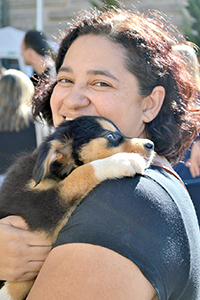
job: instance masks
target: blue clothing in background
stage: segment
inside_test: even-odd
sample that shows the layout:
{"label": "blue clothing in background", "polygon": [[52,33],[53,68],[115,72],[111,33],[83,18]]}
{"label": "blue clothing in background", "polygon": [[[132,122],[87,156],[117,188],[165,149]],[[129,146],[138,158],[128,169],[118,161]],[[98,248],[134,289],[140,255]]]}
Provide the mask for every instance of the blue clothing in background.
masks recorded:
{"label": "blue clothing in background", "polygon": [[185,166],[185,162],[190,158],[190,154],[191,148],[186,151],[184,159],[179,163],[174,166],[174,170],[178,173],[181,178],[186,186],[187,189],[189,193],[195,207],[199,223],[200,226],[200,176],[193,178],[191,175],[189,167]]}

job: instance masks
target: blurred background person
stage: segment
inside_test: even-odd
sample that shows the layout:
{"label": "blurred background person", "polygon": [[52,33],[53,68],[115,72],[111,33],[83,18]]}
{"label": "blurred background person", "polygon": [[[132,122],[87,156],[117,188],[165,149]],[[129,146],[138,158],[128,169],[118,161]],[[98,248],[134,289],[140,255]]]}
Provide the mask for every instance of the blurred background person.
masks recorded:
{"label": "blurred background person", "polygon": [[31,78],[32,81],[35,87],[36,85],[40,83],[41,80],[50,75],[55,77],[54,63],[52,59],[51,54],[52,52],[47,39],[44,33],[40,31],[35,30],[31,30],[26,32],[24,39],[22,40],[21,47],[21,54],[24,60],[25,64],[33,67],[34,72]]}
{"label": "blurred background person", "polygon": [[31,106],[31,102],[34,92],[34,88],[33,84],[27,75],[22,72],[18,70],[13,69],[9,69],[4,72],[0,81],[0,184],[2,183],[4,176],[6,170],[12,162],[15,156],[16,155],[24,151],[32,151],[36,146],[36,135],[35,126],[32,120]]}
{"label": "blurred background person", "polygon": [[[21,54],[23,58],[26,65],[32,66],[34,72],[30,79],[33,83],[35,89],[42,84],[44,84],[46,78],[51,77],[55,78],[55,69],[54,62],[51,56],[53,52],[52,51],[49,45],[49,41],[43,32],[35,30],[30,30],[26,32],[26,33],[22,41],[21,46]],[[35,124],[36,134],[37,146],[41,143],[46,135],[50,133],[50,129],[44,120],[39,120],[39,118]]]}
{"label": "blurred background person", "polygon": [[[198,135],[193,143],[190,148],[186,151],[184,159],[180,162],[174,166],[175,171],[177,172],[184,182],[194,204],[196,211],[199,223],[200,225],[200,135]],[[181,44],[174,47],[181,55],[184,61],[185,61],[186,67],[189,71],[191,75],[196,81],[197,91],[196,91],[199,95],[199,101],[200,99],[200,81],[199,64],[196,52],[191,43],[188,43],[188,45]],[[199,105],[199,103],[196,104]]]}

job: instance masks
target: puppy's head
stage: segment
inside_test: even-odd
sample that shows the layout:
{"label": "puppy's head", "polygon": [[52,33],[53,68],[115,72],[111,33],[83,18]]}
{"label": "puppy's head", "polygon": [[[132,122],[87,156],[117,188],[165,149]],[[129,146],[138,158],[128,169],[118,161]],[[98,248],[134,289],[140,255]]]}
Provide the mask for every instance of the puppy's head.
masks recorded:
{"label": "puppy's head", "polygon": [[80,147],[76,153],[78,160],[85,164],[86,163],[99,159],[108,157],[117,153],[123,152],[132,153],[137,153],[144,157],[146,164],[147,168],[150,164],[155,154],[154,149],[154,144],[151,140],[147,139],[135,138],[130,138],[123,135],[113,122],[105,118],[101,117],[89,117],[94,118],[95,122],[93,136],[90,136],[90,132],[88,128],[88,139],[87,143],[81,143]]}
{"label": "puppy's head", "polygon": [[124,136],[114,124],[106,118],[90,116],[83,116],[70,121],[63,121],[60,125],[41,145],[38,149],[38,158],[33,173],[33,177],[37,185],[43,179],[48,177],[60,180],[69,175],[71,171],[81,165],[99,159],[107,157],[119,152],[132,152],[141,154],[145,159],[147,167],[150,164],[154,155],[154,145],[150,140],[144,139],[132,139]]}

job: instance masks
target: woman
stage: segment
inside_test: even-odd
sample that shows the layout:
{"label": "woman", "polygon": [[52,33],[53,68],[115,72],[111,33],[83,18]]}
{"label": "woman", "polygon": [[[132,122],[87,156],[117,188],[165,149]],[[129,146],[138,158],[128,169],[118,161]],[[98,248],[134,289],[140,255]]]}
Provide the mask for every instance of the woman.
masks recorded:
{"label": "woman", "polygon": [[51,84],[45,93],[43,88],[34,103],[34,116],[42,114],[50,125],[58,126],[64,119],[72,119],[82,115],[100,115],[111,119],[125,135],[133,137],[148,137],[154,141],[157,155],[153,166],[146,170],[144,176],[104,182],[85,198],[75,211],[69,221],[60,233],[57,241],[44,264],[27,299],[131,299],[150,300],[161,299],[178,300],[199,299],[200,295],[199,277],[200,255],[200,240],[197,220],[192,203],[183,185],[169,164],[178,161],[197,133],[197,122],[199,122],[199,109],[195,108],[192,102],[196,101],[195,84],[189,76],[183,63],[172,47],[178,42],[172,34],[170,26],[165,23],[160,15],[144,16],[138,12],[132,13],[121,10],[103,12],[94,11],[90,14],[83,13],[72,23],[61,43],[56,62],[57,80]]}
{"label": "woman", "polygon": [[4,177],[4,173],[10,164],[15,155],[22,151],[35,149],[36,145],[36,139],[34,123],[32,122],[31,109],[31,100],[33,96],[34,92],[34,88],[32,83],[26,74],[18,70],[13,69],[9,69],[4,72],[0,81],[0,184]]}

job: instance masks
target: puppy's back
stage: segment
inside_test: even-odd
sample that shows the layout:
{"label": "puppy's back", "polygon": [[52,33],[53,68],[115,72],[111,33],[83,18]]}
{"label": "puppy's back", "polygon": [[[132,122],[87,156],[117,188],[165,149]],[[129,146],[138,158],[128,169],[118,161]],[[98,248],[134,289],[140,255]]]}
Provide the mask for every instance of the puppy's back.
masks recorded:
{"label": "puppy's back", "polygon": [[[20,197],[21,196],[27,183],[31,178],[32,173],[35,162],[37,157],[36,153],[30,155],[28,154],[23,154],[23,156],[18,158],[12,166],[7,170],[5,179],[0,189],[0,219],[11,214],[16,214],[14,210],[19,211],[21,206],[25,200]],[[14,207],[16,203],[16,208]],[[12,200],[15,199],[15,201]]]}
{"label": "puppy's back", "polygon": [[28,225],[30,230],[35,231],[45,231],[50,234],[54,232],[55,228],[61,221],[66,214],[69,205],[62,202],[58,192],[57,181],[52,179],[47,179],[44,181],[51,181],[51,184],[46,184],[47,188],[35,188],[35,183],[32,177],[33,169],[38,155],[36,150],[33,154],[24,156],[18,159],[9,169],[6,175],[6,177],[0,189],[0,219],[9,215],[17,215],[22,217]]}

